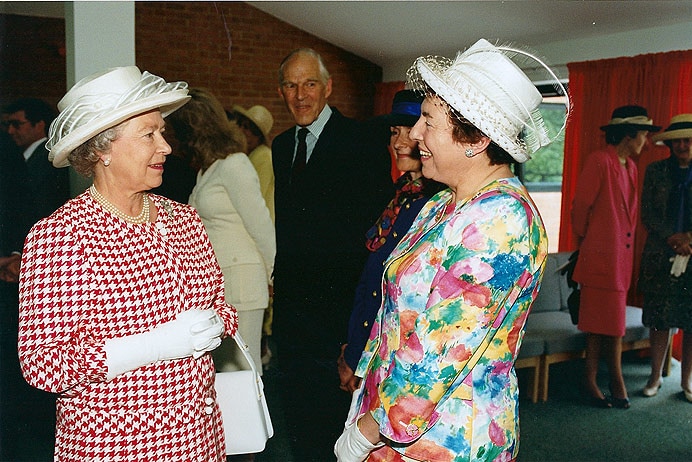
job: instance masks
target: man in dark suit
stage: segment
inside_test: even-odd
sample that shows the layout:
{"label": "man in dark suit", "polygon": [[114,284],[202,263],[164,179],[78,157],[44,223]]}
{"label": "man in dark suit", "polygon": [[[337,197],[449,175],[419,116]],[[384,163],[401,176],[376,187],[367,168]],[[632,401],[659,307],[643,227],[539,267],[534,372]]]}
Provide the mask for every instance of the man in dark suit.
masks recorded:
{"label": "man in dark suit", "polygon": [[49,104],[39,99],[31,98],[24,98],[15,101],[5,108],[7,116],[6,122],[8,133],[22,152],[26,163],[28,178],[28,185],[31,196],[24,209],[32,224],[49,215],[70,198],[68,169],[56,169],[48,160],[48,152],[45,147],[49,127],[55,116],[55,112]]}
{"label": "man in dark suit", "polygon": [[0,281],[14,283],[15,287],[18,280],[19,254],[22,250],[24,240],[29,230],[31,224],[23,212],[22,204],[30,198],[27,185],[27,169],[21,153],[7,132],[3,129],[0,133]]}
{"label": "man in dark suit", "polygon": [[20,369],[17,350],[18,312],[18,284],[21,253],[24,240],[31,226],[40,219],[49,215],[69,198],[69,181],[66,169],[55,169],[48,160],[48,153],[44,146],[48,128],[54,117],[54,111],[46,102],[35,99],[20,99],[6,107],[3,112],[3,128],[7,129],[0,134],[0,421],[0,460],[47,460],[52,457],[54,442],[55,412],[55,396],[31,387],[23,379]]}
{"label": "man in dark suit", "polygon": [[274,323],[273,334],[277,342],[284,408],[295,461],[323,461],[334,460],[333,445],[341,432],[348,410],[350,395],[340,390],[336,362],[347,325],[354,291],[366,257],[364,236],[392,195],[389,155],[383,143],[376,143],[361,123],[346,117],[326,103],[332,89],[332,80],[319,54],[309,48],[291,52],[281,64],[279,93],[297,125],[275,137],[272,147],[275,182],[275,200],[277,251],[274,274]]}

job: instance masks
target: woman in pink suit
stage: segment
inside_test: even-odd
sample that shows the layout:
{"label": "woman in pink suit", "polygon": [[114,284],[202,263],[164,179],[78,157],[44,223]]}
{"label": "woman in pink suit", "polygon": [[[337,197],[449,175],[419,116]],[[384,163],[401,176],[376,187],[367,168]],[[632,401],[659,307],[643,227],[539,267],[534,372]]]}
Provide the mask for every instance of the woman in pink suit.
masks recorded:
{"label": "woman in pink suit", "polygon": [[[572,209],[572,220],[580,251],[573,277],[581,285],[581,295],[578,328],[587,333],[586,362],[584,390],[594,406],[608,408],[612,407],[629,408],[630,404],[621,369],[622,338],[625,331],[626,296],[629,288],[633,264],[634,236],[638,209],[637,168],[630,156],[638,156],[647,142],[648,132],[661,130],[648,117],[646,109],[638,106],[623,106],[614,110],[610,122],[601,128],[605,133],[607,148],[589,155],[579,178]],[[597,374],[601,351],[605,357],[609,368],[611,397],[607,399],[597,385]]]}

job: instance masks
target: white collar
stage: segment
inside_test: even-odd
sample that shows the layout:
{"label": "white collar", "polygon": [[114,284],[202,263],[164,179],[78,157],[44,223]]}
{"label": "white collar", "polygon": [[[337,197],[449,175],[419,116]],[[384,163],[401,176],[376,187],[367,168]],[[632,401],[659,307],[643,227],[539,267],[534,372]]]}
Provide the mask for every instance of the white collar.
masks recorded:
{"label": "white collar", "polygon": [[47,140],[47,136],[42,138],[34,142],[24,151],[23,156],[26,162],[27,161],[28,161],[34,151],[39,145],[39,144],[43,143]]}

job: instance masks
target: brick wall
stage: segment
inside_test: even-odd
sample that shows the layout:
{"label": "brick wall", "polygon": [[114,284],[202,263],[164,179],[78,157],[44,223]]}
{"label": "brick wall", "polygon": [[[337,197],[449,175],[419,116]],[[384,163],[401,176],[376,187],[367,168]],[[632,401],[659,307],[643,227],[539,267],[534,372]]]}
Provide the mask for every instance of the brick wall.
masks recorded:
{"label": "brick wall", "polygon": [[346,115],[362,119],[372,115],[375,84],[382,79],[382,68],[287,24],[245,3],[235,2],[136,2],[135,7],[135,44],[137,64],[142,68],[171,80],[185,80],[192,86],[206,87],[212,91],[227,109],[237,104],[247,108],[255,104],[261,104],[271,111],[275,121],[271,137],[294,125],[277,92],[279,63],[292,49],[309,46],[321,53],[334,80],[334,89],[329,101]]}
{"label": "brick wall", "polygon": [[[262,103],[273,113],[275,122],[271,137],[294,125],[277,92],[279,62],[292,50],[299,47],[312,47],[322,54],[334,81],[330,103],[346,115],[361,119],[372,115],[375,84],[383,79],[381,68],[242,2],[135,2],[135,31],[136,65],[168,80],[186,80],[190,85],[209,88],[228,109],[235,103],[246,107]],[[0,15],[0,103],[4,104],[18,97],[35,96],[56,104],[65,92],[64,19]]]}
{"label": "brick wall", "polygon": [[372,115],[375,84],[382,79],[382,68],[287,24],[245,3],[235,2],[136,2],[136,62],[142,68],[171,80],[186,80],[190,85],[209,88],[228,109],[235,103],[247,108],[255,104],[262,104],[270,110],[276,120],[271,137],[294,125],[278,94],[278,67],[282,59],[295,48],[310,47],[321,53],[333,78],[333,92],[328,101],[346,115],[362,119]]}
{"label": "brick wall", "polygon": [[65,37],[65,19],[0,14],[0,106],[3,106],[20,97],[35,97],[40,98],[54,105],[61,99],[66,90]]}

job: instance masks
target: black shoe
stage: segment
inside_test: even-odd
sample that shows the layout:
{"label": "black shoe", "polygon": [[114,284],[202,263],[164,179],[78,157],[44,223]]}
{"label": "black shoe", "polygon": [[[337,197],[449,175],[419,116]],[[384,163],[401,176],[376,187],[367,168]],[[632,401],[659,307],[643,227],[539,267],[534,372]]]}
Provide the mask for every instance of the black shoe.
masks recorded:
{"label": "black shoe", "polygon": [[627,398],[618,398],[612,397],[611,396],[610,401],[611,402],[613,407],[623,409],[629,409],[630,407],[630,400]]}
{"label": "black shoe", "polygon": [[590,391],[588,386],[582,381],[579,386],[580,392],[586,403],[590,406],[603,409],[612,408],[612,405],[608,399],[595,396]]}
{"label": "black shoe", "polygon": [[606,398],[601,398],[594,396],[589,396],[588,399],[589,404],[594,407],[599,408],[612,408],[613,406],[610,401]]}
{"label": "black shoe", "polygon": [[610,399],[609,399],[612,404],[612,406],[617,408],[624,409],[629,409],[630,407],[630,400],[627,398],[617,398],[613,396],[612,388],[610,384],[609,383],[609,388],[611,395]]}

